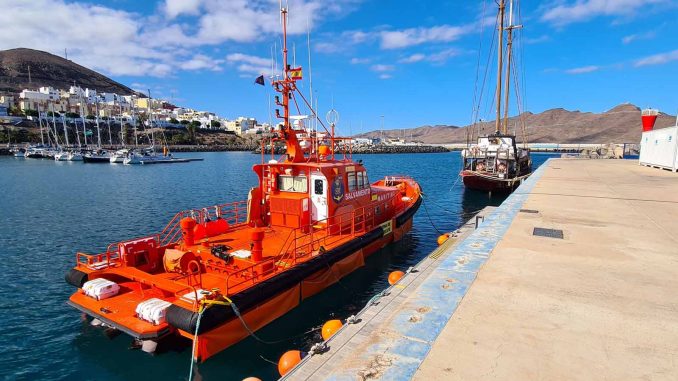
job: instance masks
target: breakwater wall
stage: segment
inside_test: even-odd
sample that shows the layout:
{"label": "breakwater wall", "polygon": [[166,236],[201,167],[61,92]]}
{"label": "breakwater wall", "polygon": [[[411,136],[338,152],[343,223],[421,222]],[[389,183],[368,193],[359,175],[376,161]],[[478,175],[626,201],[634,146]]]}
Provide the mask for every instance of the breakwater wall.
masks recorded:
{"label": "breakwater wall", "polygon": [[[440,153],[451,152],[448,148],[441,146],[402,146],[380,145],[375,145],[373,146],[365,146],[353,147],[351,151],[354,154],[382,154],[415,153]],[[285,148],[281,147],[275,147],[274,152],[276,154],[285,154]],[[343,154],[344,150],[337,149],[336,154]],[[253,153],[261,153],[261,148],[257,148]],[[265,153],[270,153],[270,148],[265,149]],[[349,150],[345,151],[349,153]]]}

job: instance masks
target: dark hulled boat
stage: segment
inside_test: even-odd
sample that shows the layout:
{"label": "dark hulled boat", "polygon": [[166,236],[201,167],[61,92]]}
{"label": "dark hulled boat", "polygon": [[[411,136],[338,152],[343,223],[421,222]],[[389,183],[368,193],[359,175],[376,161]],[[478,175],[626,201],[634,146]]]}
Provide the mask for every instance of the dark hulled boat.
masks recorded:
{"label": "dark hulled boat", "polygon": [[493,135],[479,137],[477,143],[462,151],[463,167],[460,175],[465,186],[470,189],[493,192],[510,192],[521,183],[523,179],[530,175],[532,168],[530,155],[528,149],[517,147],[514,135],[493,134]]}
{"label": "dark hulled boat", "polygon": [[[505,19],[508,15],[505,11],[507,1],[499,0],[497,22],[499,31],[498,36],[498,59],[497,68],[495,132],[490,135],[478,136],[476,143],[468,144],[468,148],[462,151],[463,167],[459,175],[467,189],[491,192],[511,192],[526,178],[532,173],[532,165],[529,150],[526,146],[519,147],[516,141],[516,135],[508,133],[509,88],[512,71],[512,57],[513,31],[523,26],[513,24],[513,14],[514,0],[509,0],[508,22],[505,27]],[[505,33],[507,37],[506,47],[502,42]],[[505,68],[503,60],[504,48],[506,52]],[[502,111],[502,99],[505,106]],[[525,135],[524,123],[522,130]],[[523,143],[525,143],[525,136],[523,136]],[[502,89],[502,80],[505,81]]]}

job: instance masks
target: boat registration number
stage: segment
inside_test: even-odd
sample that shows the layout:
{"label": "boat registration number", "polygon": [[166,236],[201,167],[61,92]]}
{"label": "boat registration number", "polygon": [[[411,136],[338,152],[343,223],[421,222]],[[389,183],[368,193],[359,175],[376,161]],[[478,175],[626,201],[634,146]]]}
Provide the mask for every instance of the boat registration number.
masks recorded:
{"label": "boat registration number", "polygon": [[383,232],[383,236],[385,236],[391,233],[392,233],[393,229],[392,228],[392,220],[390,220],[386,222],[379,225],[382,227]]}

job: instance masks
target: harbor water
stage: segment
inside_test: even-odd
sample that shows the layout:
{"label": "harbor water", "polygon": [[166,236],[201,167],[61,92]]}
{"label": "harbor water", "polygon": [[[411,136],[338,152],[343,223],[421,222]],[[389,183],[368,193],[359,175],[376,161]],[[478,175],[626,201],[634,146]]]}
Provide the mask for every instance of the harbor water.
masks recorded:
{"label": "harbor water", "polygon": [[[204,161],[170,165],[146,166],[128,166],[0,157],[0,245],[2,252],[0,290],[0,321],[2,325],[0,361],[3,380],[187,380],[191,348],[183,346],[170,347],[161,353],[151,355],[130,348],[130,337],[90,326],[79,312],[65,303],[75,289],[64,282],[64,273],[75,264],[75,251],[94,253],[103,252],[109,243],[159,232],[177,211],[245,199],[257,176],[250,169],[262,157],[244,152],[192,153],[177,156],[204,158]],[[288,349],[308,350],[311,345],[320,340],[319,327],[328,319],[344,319],[360,310],[373,295],[387,287],[387,274],[396,269],[405,270],[433,250],[439,233],[453,230],[477,211],[488,205],[500,205],[503,196],[466,191],[457,176],[462,165],[459,151],[442,154],[355,155],[354,159],[364,161],[372,182],[387,175],[408,174],[420,182],[424,193],[424,203],[415,216],[413,229],[400,243],[390,245],[367,259],[366,265],[323,292],[307,300],[299,307],[257,332],[259,338],[276,344],[265,344],[251,337],[198,365],[197,371],[202,380],[239,380],[251,375],[270,381],[278,377],[275,361]],[[560,155],[532,154],[535,169],[548,158]]]}

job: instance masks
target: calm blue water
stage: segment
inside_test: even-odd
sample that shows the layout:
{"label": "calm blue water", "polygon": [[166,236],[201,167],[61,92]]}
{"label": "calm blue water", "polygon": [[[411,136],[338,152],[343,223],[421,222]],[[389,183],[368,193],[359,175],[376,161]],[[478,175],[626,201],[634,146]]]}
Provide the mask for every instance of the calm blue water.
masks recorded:
{"label": "calm blue water", "polygon": [[[261,157],[248,153],[196,153],[183,156],[204,157],[205,161],[171,165],[137,166],[74,163],[0,157],[0,246],[2,250],[0,290],[0,362],[4,380],[131,380],[186,380],[188,375],[191,348],[177,348],[154,356],[128,349],[131,341],[127,335],[109,337],[100,329],[91,327],[65,302],[75,289],[64,282],[64,274],[74,263],[74,253],[78,250],[91,253],[103,251],[109,243],[159,231],[177,211],[244,199],[256,180],[251,168]],[[304,334],[332,318],[345,318],[358,311],[376,293],[387,287],[386,275],[394,269],[407,269],[436,247],[437,230],[450,231],[458,227],[464,218],[487,205],[498,205],[503,198],[464,191],[461,181],[455,183],[461,164],[459,152],[445,154],[364,155],[354,157],[365,162],[371,181],[391,174],[407,174],[417,179],[423,187],[426,202],[417,214],[412,232],[397,245],[391,245],[368,259],[367,265],[257,333],[268,342],[287,337],[296,337],[277,345],[266,345],[249,338],[201,364],[198,369],[204,380],[238,380],[255,375],[265,380],[277,379],[276,367],[264,359],[275,361],[288,349],[307,349],[321,337],[316,331]],[[554,155],[534,154],[535,167]]]}

